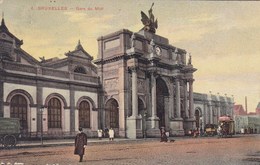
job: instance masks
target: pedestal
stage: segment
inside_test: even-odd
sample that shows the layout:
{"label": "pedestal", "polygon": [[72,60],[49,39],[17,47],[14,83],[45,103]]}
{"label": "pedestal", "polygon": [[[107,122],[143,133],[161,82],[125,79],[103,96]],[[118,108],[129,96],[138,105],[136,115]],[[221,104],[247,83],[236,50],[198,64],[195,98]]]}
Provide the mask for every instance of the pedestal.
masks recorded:
{"label": "pedestal", "polygon": [[127,135],[126,136],[131,139],[141,138],[142,136],[142,120],[141,122],[142,117],[140,116],[130,116],[132,117],[128,117],[127,120],[127,133],[126,131]]}
{"label": "pedestal", "polygon": [[170,136],[184,136],[183,121],[183,119],[181,118],[177,118],[179,119],[175,119],[172,121],[170,121]]}
{"label": "pedestal", "polygon": [[147,128],[146,133],[147,137],[159,137],[161,136],[159,126],[159,118],[157,117],[150,117],[149,119],[148,117],[147,124]]}
{"label": "pedestal", "polygon": [[188,134],[189,130],[191,130],[195,129],[195,118],[187,118],[189,119],[185,119],[184,125],[183,126],[185,135],[186,134]]}

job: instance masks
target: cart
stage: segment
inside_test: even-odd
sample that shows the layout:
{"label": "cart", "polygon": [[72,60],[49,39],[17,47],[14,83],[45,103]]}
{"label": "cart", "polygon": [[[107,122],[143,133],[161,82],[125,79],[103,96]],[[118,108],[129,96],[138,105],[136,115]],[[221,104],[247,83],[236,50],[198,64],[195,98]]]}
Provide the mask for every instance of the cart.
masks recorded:
{"label": "cart", "polygon": [[217,134],[217,126],[213,124],[206,124],[205,127],[205,131],[204,135],[207,136],[213,136]]}
{"label": "cart", "polygon": [[219,136],[222,137],[232,137],[232,134],[233,136],[235,132],[234,128],[235,128],[234,122],[230,116],[223,116],[219,117],[219,123],[220,131]]}
{"label": "cart", "polygon": [[6,148],[11,147],[12,147],[16,146],[18,138],[20,137],[20,119],[16,118],[4,118],[0,117],[0,144]]}

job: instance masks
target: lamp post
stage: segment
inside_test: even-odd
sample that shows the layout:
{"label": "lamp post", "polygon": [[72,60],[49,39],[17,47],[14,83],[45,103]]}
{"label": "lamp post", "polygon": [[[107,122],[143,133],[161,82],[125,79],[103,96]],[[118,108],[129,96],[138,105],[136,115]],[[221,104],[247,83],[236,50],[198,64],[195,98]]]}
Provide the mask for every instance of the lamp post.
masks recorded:
{"label": "lamp post", "polygon": [[142,120],[144,121],[143,124],[144,125],[143,128],[143,136],[145,140],[146,138],[146,123],[147,111],[144,111],[143,116],[144,119]]}
{"label": "lamp post", "polygon": [[41,129],[41,145],[43,145],[43,115],[44,107],[43,105],[40,109],[40,117],[41,123],[40,121]]}
{"label": "lamp post", "polygon": [[201,115],[200,120],[200,126],[202,129],[203,122],[202,124],[203,117]]}

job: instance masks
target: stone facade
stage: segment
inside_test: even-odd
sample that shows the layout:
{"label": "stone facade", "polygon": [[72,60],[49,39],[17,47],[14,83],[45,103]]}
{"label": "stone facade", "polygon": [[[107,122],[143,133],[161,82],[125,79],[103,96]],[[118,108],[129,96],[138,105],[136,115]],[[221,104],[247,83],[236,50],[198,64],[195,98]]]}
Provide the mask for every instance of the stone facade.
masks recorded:
{"label": "stone facade", "polygon": [[205,125],[207,124],[211,124],[218,125],[218,120],[220,116],[225,116],[223,115],[231,116],[232,120],[234,118],[234,114],[233,110],[234,104],[234,100],[232,97],[222,96],[218,95],[220,94],[215,95],[210,92],[209,94],[194,93],[194,109],[196,124],[195,128],[201,128],[204,130]]}
{"label": "stone facade", "polygon": [[[234,117],[235,125],[235,132],[238,133],[258,133],[259,135],[260,131],[260,115],[237,115]],[[244,129],[243,130],[243,131],[240,130]]]}
{"label": "stone facade", "polygon": [[170,45],[167,38],[142,30],[136,33],[124,29],[98,38],[99,53],[97,59],[93,61],[93,57],[88,54],[79,42],[74,50],[65,54],[66,58],[60,59],[56,58],[48,59],[42,58],[38,61],[21,48],[23,42],[10,33],[3,19],[0,28],[0,117],[19,117],[21,121],[23,136],[28,137],[37,137],[43,132],[44,136],[53,137],[74,136],[79,127],[83,127],[90,137],[97,136],[97,129],[113,128],[117,137],[139,138],[146,137],[160,137],[160,127],[165,127],[171,136],[182,136],[190,130],[208,123],[217,123],[217,116],[224,114],[232,115],[233,99],[226,97],[193,93],[193,74],[196,70],[191,63],[191,57],[187,57],[187,51]]}
{"label": "stone facade", "polygon": [[95,65],[91,62],[93,59],[83,48],[79,42],[74,51],[69,51],[64,59],[59,59],[55,58],[47,60],[43,59],[39,62],[21,48],[23,42],[10,33],[3,19],[0,28],[0,115],[2,117],[13,117],[20,118],[22,129],[22,135],[26,137],[37,137],[43,129],[44,136],[68,136],[73,135],[78,130],[79,122],[81,103],[88,105],[87,109],[89,118],[86,122],[89,122],[88,126],[84,130],[88,132],[90,136],[94,136],[98,127],[98,93],[100,89],[100,84]]}
{"label": "stone facade", "polygon": [[[184,129],[193,128],[195,123],[193,103],[193,74],[196,70],[191,63],[186,63],[186,51],[182,49],[170,45],[168,39],[158,35],[142,30],[136,33],[124,29],[102,37],[98,38],[99,48],[99,53],[95,63],[98,67],[98,71],[103,89],[103,100],[105,104],[111,100],[117,101],[119,116],[119,125],[116,129],[119,136],[125,136],[131,138],[146,137],[156,137],[160,136],[160,127],[165,127],[170,133],[170,135],[184,135]],[[101,122],[103,127],[111,127],[107,121],[107,119],[104,114]],[[110,113],[105,107],[104,113]]]}

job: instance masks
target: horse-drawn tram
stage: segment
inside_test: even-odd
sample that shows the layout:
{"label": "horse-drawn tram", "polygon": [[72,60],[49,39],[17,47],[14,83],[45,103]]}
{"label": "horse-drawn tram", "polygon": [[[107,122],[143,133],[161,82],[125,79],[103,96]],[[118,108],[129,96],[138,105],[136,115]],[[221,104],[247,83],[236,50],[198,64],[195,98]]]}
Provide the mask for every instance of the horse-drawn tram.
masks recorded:
{"label": "horse-drawn tram", "polygon": [[235,127],[233,119],[229,116],[222,116],[220,117],[219,118],[218,134],[221,137],[228,137],[228,136],[232,137],[233,134],[234,136],[235,132]]}

